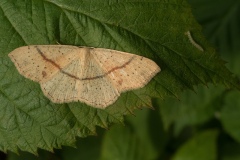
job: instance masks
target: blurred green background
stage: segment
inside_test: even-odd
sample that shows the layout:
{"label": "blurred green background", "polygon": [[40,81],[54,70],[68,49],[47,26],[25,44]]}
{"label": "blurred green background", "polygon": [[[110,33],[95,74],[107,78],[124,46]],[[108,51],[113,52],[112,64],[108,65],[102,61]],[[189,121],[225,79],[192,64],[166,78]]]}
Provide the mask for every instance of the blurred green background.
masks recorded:
{"label": "blurred green background", "polygon": [[[138,111],[134,115],[126,117],[125,126],[121,125],[114,125],[108,130],[98,128],[98,136],[81,139],[79,137],[76,148],[68,147],[64,147],[60,150],[56,150],[52,153],[43,150],[39,150],[39,156],[37,157],[29,153],[21,152],[17,155],[10,152],[6,154],[1,153],[0,160],[33,160],[37,159],[46,160],[105,160],[240,160],[240,91],[228,90],[221,86],[207,85],[209,86],[196,86],[194,91],[186,91],[179,97],[180,101],[175,99],[168,99],[161,101],[154,99],[153,102],[155,110],[146,109]],[[202,25],[203,33],[216,49],[223,59],[227,61],[226,66],[235,74],[240,76],[240,0],[188,0],[192,7],[192,10],[198,22]]]}

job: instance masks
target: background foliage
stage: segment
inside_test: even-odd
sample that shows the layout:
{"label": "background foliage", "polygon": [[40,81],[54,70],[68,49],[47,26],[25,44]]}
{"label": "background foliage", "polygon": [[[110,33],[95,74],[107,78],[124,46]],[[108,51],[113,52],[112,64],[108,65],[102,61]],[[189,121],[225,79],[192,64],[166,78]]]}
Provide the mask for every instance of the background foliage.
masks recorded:
{"label": "background foliage", "polygon": [[[128,113],[127,106],[117,110],[111,109],[107,113],[89,108],[83,105],[81,111],[73,104],[71,112],[66,111],[66,107],[56,110],[41,95],[40,90],[31,92],[32,96],[40,96],[41,103],[47,104],[41,114],[45,116],[36,119],[49,125],[61,124],[49,130],[58,130],[59,135],[65,135],[54,141],[55,136],[47,136],[46,142],[43,148],[55,152],[53,153],[39,149],[39,157],[20,151],[20,156],[9,151],[6,158],[10,160],[29,159],[94,159],[111,160],[115,159],[130,160],[142,159],[147,160],[157,159],[190,160],[213,160],[217,159],[226,160],[240,160],[240,125],[239,121],[240,111],[239,91],[225,89],[225,86],[208,84],[208,88],[204,86],[195,86],[194,92],[188,90],[178,94],[181,89],[193,89],[192,85],[211,80],[200,70],[196,79],[191,79],[192,74],[184,67],[188,65],[195,66],[189,61],[184,60],[185,64],[176,69],[171,62],[179,58],[165,54],[160,56],[161,67],[167,71],[161,74],[167,80],[155,81],[143,91],[138,91],[145,94],[154,91],[151,86],[163,84],[166,88],[169,84],[168,92],[162,87],[158,90],[163,93],[157,95],[164,98],[174,93],[180,101],[175,98],[163,99],[153,99],[154,111],[147,109],[139,110],[134,112],[135,116],[126,116],[125,125],[115,125],[106,130],[99,127],[95,133],[95,125],[107,128],[110,123],[122,122],[122,115]],[[96,34],[99,39],[107,33],[100,35],[94,30],[80,31],[81,27],[75,20],[84,18],[84,14],[94,17],[94,13],[83,12],[82,17],[77,14],[77,9],[72,6],[64,10],[65,14],[61,15],[60,23],[62,28],[55,29],[61,33],[56,33],[51,26],[46,26],[46,31],[53,30],[45,34],[49,35],[47,39],[40,39],[42,33],[33,38],[30,33],[23,33],[24,41],[18,39],[18,35],[12,35],[10,40],[1,39],[1,51],[5,49],[5,55],[10,52],[14,45],[37,44],[53,43],[56,39],[65,44],[82,44],[112,48],[122,50],[126,47],[130,51],[141,54],[138,50],[134,50],[134,46],[142,44],[142,40],[157,38],[157,31],[151,35],[147,35],[143,30],[154,26],[143,25],[138,29],[128,24],[123,24],[137,18],[133,11],[132,17],[126,17],[131,20],[115,25],[121,28],[121,32],[124,36],[120,38],[116,33],[119,29],[111,26],[103,26],[109,33],[116,34],[112,36],[121,39],[127,38],[131,40],[120,44],[125,46],[118,46],[119,39],[112,43],[98,44],[99,40],[93,41],[86,36],[84,40],[75,34],[82,33],[91,35]],[[239,69],[240,33],[239,8],[240,2],[232,0],[228,1],[222,0],[189,0],[194,14],[199,23],[203,26],[203,33],[226,61],[230,62],[226,65],[235,74],[240,75]],[[162,24],[165,34],[171,32],[173,36],[169,34],[167,39],[157,40],[157,42],[167,42],[168,47],[175,49],[176,42],[183,42],[187,44],[188,39],[174,35],[184,30],[186,26],[174,26],[168,30]],[[206,55],[201,62],[206,66],[219,68],[219,74],[226,75],[218,80],[227,85],[233,85],[235,81],[228,80],[229,74],[222,66],[222,61],[213,59]],[[192,19],[190,10],[180,8],[173,8],[166,19],[171,22],[171,16],[175,18],[179,11],[185,12],[181,16],[189,14],[189,24],[196,23]],[[63,149],[52,149],[51,147],[60,148],[59,144],[73,145],[73,135],[85,136],[96,133],[99,135],[85,138],[77,138],[76,148],[63,146]],[[28,121],[29,117],[17,111],[15,117],[21,119],[20,127],[25,122],[32,123],[27,125],[39,126],[34,121]],[[190,56],[190,60],[196,58],[195,47],[183,47],[179,44],[181,52],[187,48],[186,54],[181,56]],[[37,17],[42,20],[33,23],[37,30],[42,26],[41,22],[48,21],[40,14],[28,12],[30,17]],[[183,68],[189,80],[175,81],[171,70],[180,75]],[[201,36],[199,26],[195,25],[196,35],[203,46],[210,47]],[[5,135],[1,134],[1,145],[17,137],[13,134]],[[27,84],[36,89],[38,84],[23,80],[18,87],[24,88]],[[48,120],[52,115],[45,115],[44,110],[50,111],[64,118]],[[31,128],[33,137],[41,132],[49,135],[48,131]],[[4,0],[0,4],[4,13],[11,11],[11,6],[7,9]],[[37,106],[36,102],[26,105],[32,101],[25,98],[25,102],[21,106]],[[77,113],[81,119],[71,119],[72,115],[67,116],[63,113],[71,113]],[[157,56],[155,49],[156,44],[148,43],[154,49],[148,57]],[[60,130],[67,125],[74,128],[73,133],[65,134],[70,129]],[[30,144],[20,149],[36,153],[35,148],[29,149]],[[100,21],[107,20],[109,10],[106,7],[105,14]],[[1,67],[4,74],[3,64],[8,63],[2,55]],[[73,32],[67,35],[63,30],[69,27]],[[129,106],[137,106],[138,97],[134,103],[130,101]],[[217,78],[212,73],[211,82],[217,82]],[[8,29],[10,33],[12,28],[2,25],[0,29]],[[8,144],[5,150],[15,146],[13,142]],[[20,94],[24,97],[29,92],[29,88]],[[51,1],[59,5],[57,10],[62,7],[60,1]],[[126,94],[120,101],[119,107],[127,96],[134,97]],[[35,11],[30,7],[35,5],[29,4],[25,9]],[[56,142],[51,146],[46,146],[48,141]],[[28,111],[35,108],[25,107],[22,111]],[[8,19],[14,18],[15,12],[4,16],[12,16]],[[28,128],[23,127],[23,133],[29,133]],[[17,126],[8,126],[9,122],[5,125],[13,130]],[[20,18],[14,23],[26,22]],[[209,47],[209,54],[214,55],[213,50]],[[45,13],[58,12],[54,10],[45,11]],[[121,17],[123,13],[118,13],[115,18]],[[21,27],[23,28],[32,23],[28,18],[29,23]],[[108,19],[110,24],[114,23],[114,19]],[[6,80],[2,78],[1,83],[2,87]],[[182,0],[183,6],[190,7]],[[199,69],[193,67],[194,74]],[[42,5],[41,1],[35,1],[35,3]],[[4,113],[12,111],[5,108]],[[17,91],[13,96],[20,96]],[[144,52],[150,50],[143,47]],[[180,1],[170,1],[178,4]],[[17,153],[17,148],[11,150]],[[136,35],[144,36],[139,39]],[[185,55],[192,52],[194,55]],[[1,92],[6,90],[1,87]],[[89,115],[84,120],[84,115]],[[175,43],[170,44],[173,39]],[[130,5],[137,5],[136,2]],[[25,7],[21,5],[17,8]],[[205,70],[209,75],[211,73]],[[83,129],[77,132],[79,128]]]}

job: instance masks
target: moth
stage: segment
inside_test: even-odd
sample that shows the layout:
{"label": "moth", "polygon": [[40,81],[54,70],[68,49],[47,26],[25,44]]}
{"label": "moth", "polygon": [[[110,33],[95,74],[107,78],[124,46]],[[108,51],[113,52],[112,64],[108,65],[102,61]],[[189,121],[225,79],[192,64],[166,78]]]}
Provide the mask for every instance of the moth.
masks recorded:
{"label": "moth", "polygon": [[24,46],[16,49],[9,53],[9,57],[15,65],[19,73],[25,77],[39,83],[44,94],[47,97],[54,103],[64,103],[76,101],[83,102],[93,107],[103,109],[112,104],[116,101],[122,92],[124,92],[144,87],[161,69],[155,62],[147,58],[133,54],[109,49],[99,48],[81,47],[66,45],[34,45],[30,46]]}

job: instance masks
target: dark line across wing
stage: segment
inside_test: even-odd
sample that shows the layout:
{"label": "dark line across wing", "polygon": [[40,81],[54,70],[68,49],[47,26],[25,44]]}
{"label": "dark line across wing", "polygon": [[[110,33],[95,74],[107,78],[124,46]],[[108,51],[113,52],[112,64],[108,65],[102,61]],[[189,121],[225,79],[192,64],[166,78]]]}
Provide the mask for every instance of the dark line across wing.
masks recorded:
{"label": "dark line across wing", "polygon": [[93,77],[80,78],[73,75],[65,71],[56,63],[52,60],[47,58],[41,50],[36,46],[35,47],[38,52],[42,57],[43,59],[47,61],[60,70],[60,72],[67,75],[72,78],[79,80],[92,80],[105,77],[106,76],[112,72],[118,69],[124,68],[127,65],[131,63],[131,62],[135,57],[136,56],[132,56],[127,62],[120,66],[112,68],[112,69],[105,73],[105,74]]}

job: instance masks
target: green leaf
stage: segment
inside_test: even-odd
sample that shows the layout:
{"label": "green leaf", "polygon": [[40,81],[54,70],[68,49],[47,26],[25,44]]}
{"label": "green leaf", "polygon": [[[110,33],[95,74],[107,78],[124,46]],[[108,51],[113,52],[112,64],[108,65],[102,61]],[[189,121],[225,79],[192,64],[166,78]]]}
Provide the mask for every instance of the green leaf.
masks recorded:
{"label": "green leaf", "polygon": [[188,0],[194,7],[193,11],[197,18],[199,22],[199,23],[203,25],[203,30],[208,40],[215,44],[222,53],[226,53],[239,51],[240,47],[239,44],[240,40],[239,33],[240,35],[240,30],[239,25],[240,27],[239,19],[240,21],[239,14],[239,9],[240,1],[232,0],[228,0],[226,4],[226,0],[210,0],[212,1],[204,0]]}
{"label": "green leaf", "polygon": [[240,144],[235,142],[230,141],[232,140],[226,139],[228,140],[223,143],[221,143],[219,144],[220,148],[219,154],[220,160],[239,160],[240,158]]}
{"label": "green leaf", "polygon": [[229,93],[228,93],[225,98],[224,101],[224,105],[221,111],[221,119],[220,119],[222,123],[225,130],[234,138],[239,142],[240,142],[240,125],[239,121],[240,113],[240,102],[239,98],[240,94],[239,91],[233,91]]}
{"label": "green leaf", "polygon": [[[164,151],[163,148],[165,145],[166,135],[160,125],[159,117],[155,116],[158,115],[146,110],[136,112],[136,117],[128,117],[126,126],[115,126],[110,129],[110,131],[106,132],[105,136],[103,140],[102,153],[101,159],[104,160],[150,160],[157,159],[162,152]],[[148,126],[153,126],[155,130],[154,129],[154,133]],[[153,119],[151,118],[156,117]]]}
{"label": "green leaf", "polygon": [[[0,150],[18,152],[18,149],[37,154],[37,147],[51,151],[55,148],[61,148],[62,145],[73,146],[76,140],[76,136],[83,137],[96,134],[96,126],[107,128],[109,124],[123,122],[123,115],[133,112],[135,108],[151,107],[151,97],[157,97],[178,96],[183,89],[193,89],[194,84],[222,83],[228,86],[239,86],[231,74],[225,67],[222,61],[201,34],[200,27],[193,18],[190,7],[185,0],[156,1],[148,0],[92,0],[72,1],[50,0],[19,1],[11,0],[0,0],[0,7],[0,74],[0,120]],[[123,93],[117,102],[105,110],[95,109],[79,102],[64,104],[53,104],[43,94],[38,84],[22,77],[17,71],[7,55],[14,49],[23,45],[42,44],[55,44],[58,42],[62,44],[80,45],[115,49],[141,55],[152,59],[163,69],[148,85],[141,89]],[[185,33],[187,31],[191,31],[194,40],[204,48],[204,52],[200,51],[192,45]]]}
{"label": "green leaf", "polygon": [[174,160],[216,160],[217,158],[217,153],[216,149],[217,149],[216,145],[217,135],[218,132],[215,130],[208,130],[198,134],[193,137],[187,142],[179,148],[173,159]]}
{"label": "green leaf", "polygon": [[224,87],[220,87],[212,86],[212,85],[207,88],[202,86],[198,86],[195,93],[191,91],[184,91],[180,97],[180,101],[172,98],[169,98],[163,101],[158,100],[158,104],[160,107],[160,113],[163,120],[163,122],[165,129],[169,129],[169,128],[172,124],[174,127],[174,131],[175,135],[178,135],[184,127],[189,126],[202,124],[206,122],[212,118],[215,117],[215,114],[221,106],[221,100],[224,95]]}
{"label": "green leaf", "polygon": [[20,152],[20,154],[18,155],[14,153],[8,152],[7,156],[7,160],[59,160],[59,158],[53,154],[48,152],[49,151],[39,150],[39,155],[41,156],[37,156],[32,154],[28,152]]}
{"label": "green leaf", "polygon": [[[223,57],[231,63],[226,64],[233,72],[240,76],[240,62],[239,64],[240,58],[240,48],[239,44],[240,40],[239,34],[240,32],[239,13],[239,9],[240,1],[231,0],[226,2],[225,0],[214,0],[210,1],[206,0],[189,0],[193,6],[197,6],[195,10],[193,10],[196,16],[199,21],[203,26],[205,34],[210,41],[215,44]],[[229,90],[222,99],[221,110],[220,115],[220,119],[226,132],[236,140],[239,142],[240,140],[240,130],[238,129],[240,126],[239,122],[240,110],[239,92],[234,90]]]}
{"label": "green leaf", "polygon": [[99,160],[101,148],[102,142],[102,133],[101,135],[78,139],[77,143],[76,148],[68,147],[63,147],[63,151],[62,149],[60,153],[61,155],[61,160]]}
{"label": "green leaf", "polygon": [[131,132],[130,128],[128,128],[121,126],[115,126],[109,131],[108,131],[104,139],[103,140],[102,154],[101,159],[104,160],[122,160],[126,159],[133,160],[142,157],[138,154],[137,150],[142,147],[145,147],[139,145],[139,140],[140,140],[135,134],[131,133]]}
{"label": "green leaf", "polygon": [[[81,159],[86,160],[84,159],[91,160],[95,160],[99,159],[100,155],[101,144],[102,134],[95,136],[91,136],[84,138],[77,138],[76,148],[63,146],[62,150],[56,149],[53,153],[43,150],[39,149],[39,155],[34,155],[28,152],[24,152],[20,151],[18,155],[14,153],[10,152],[8,152],[7,156],[7,160],[61,160],[77,160]],[[102,133],[103,129],[99,131]]]}

